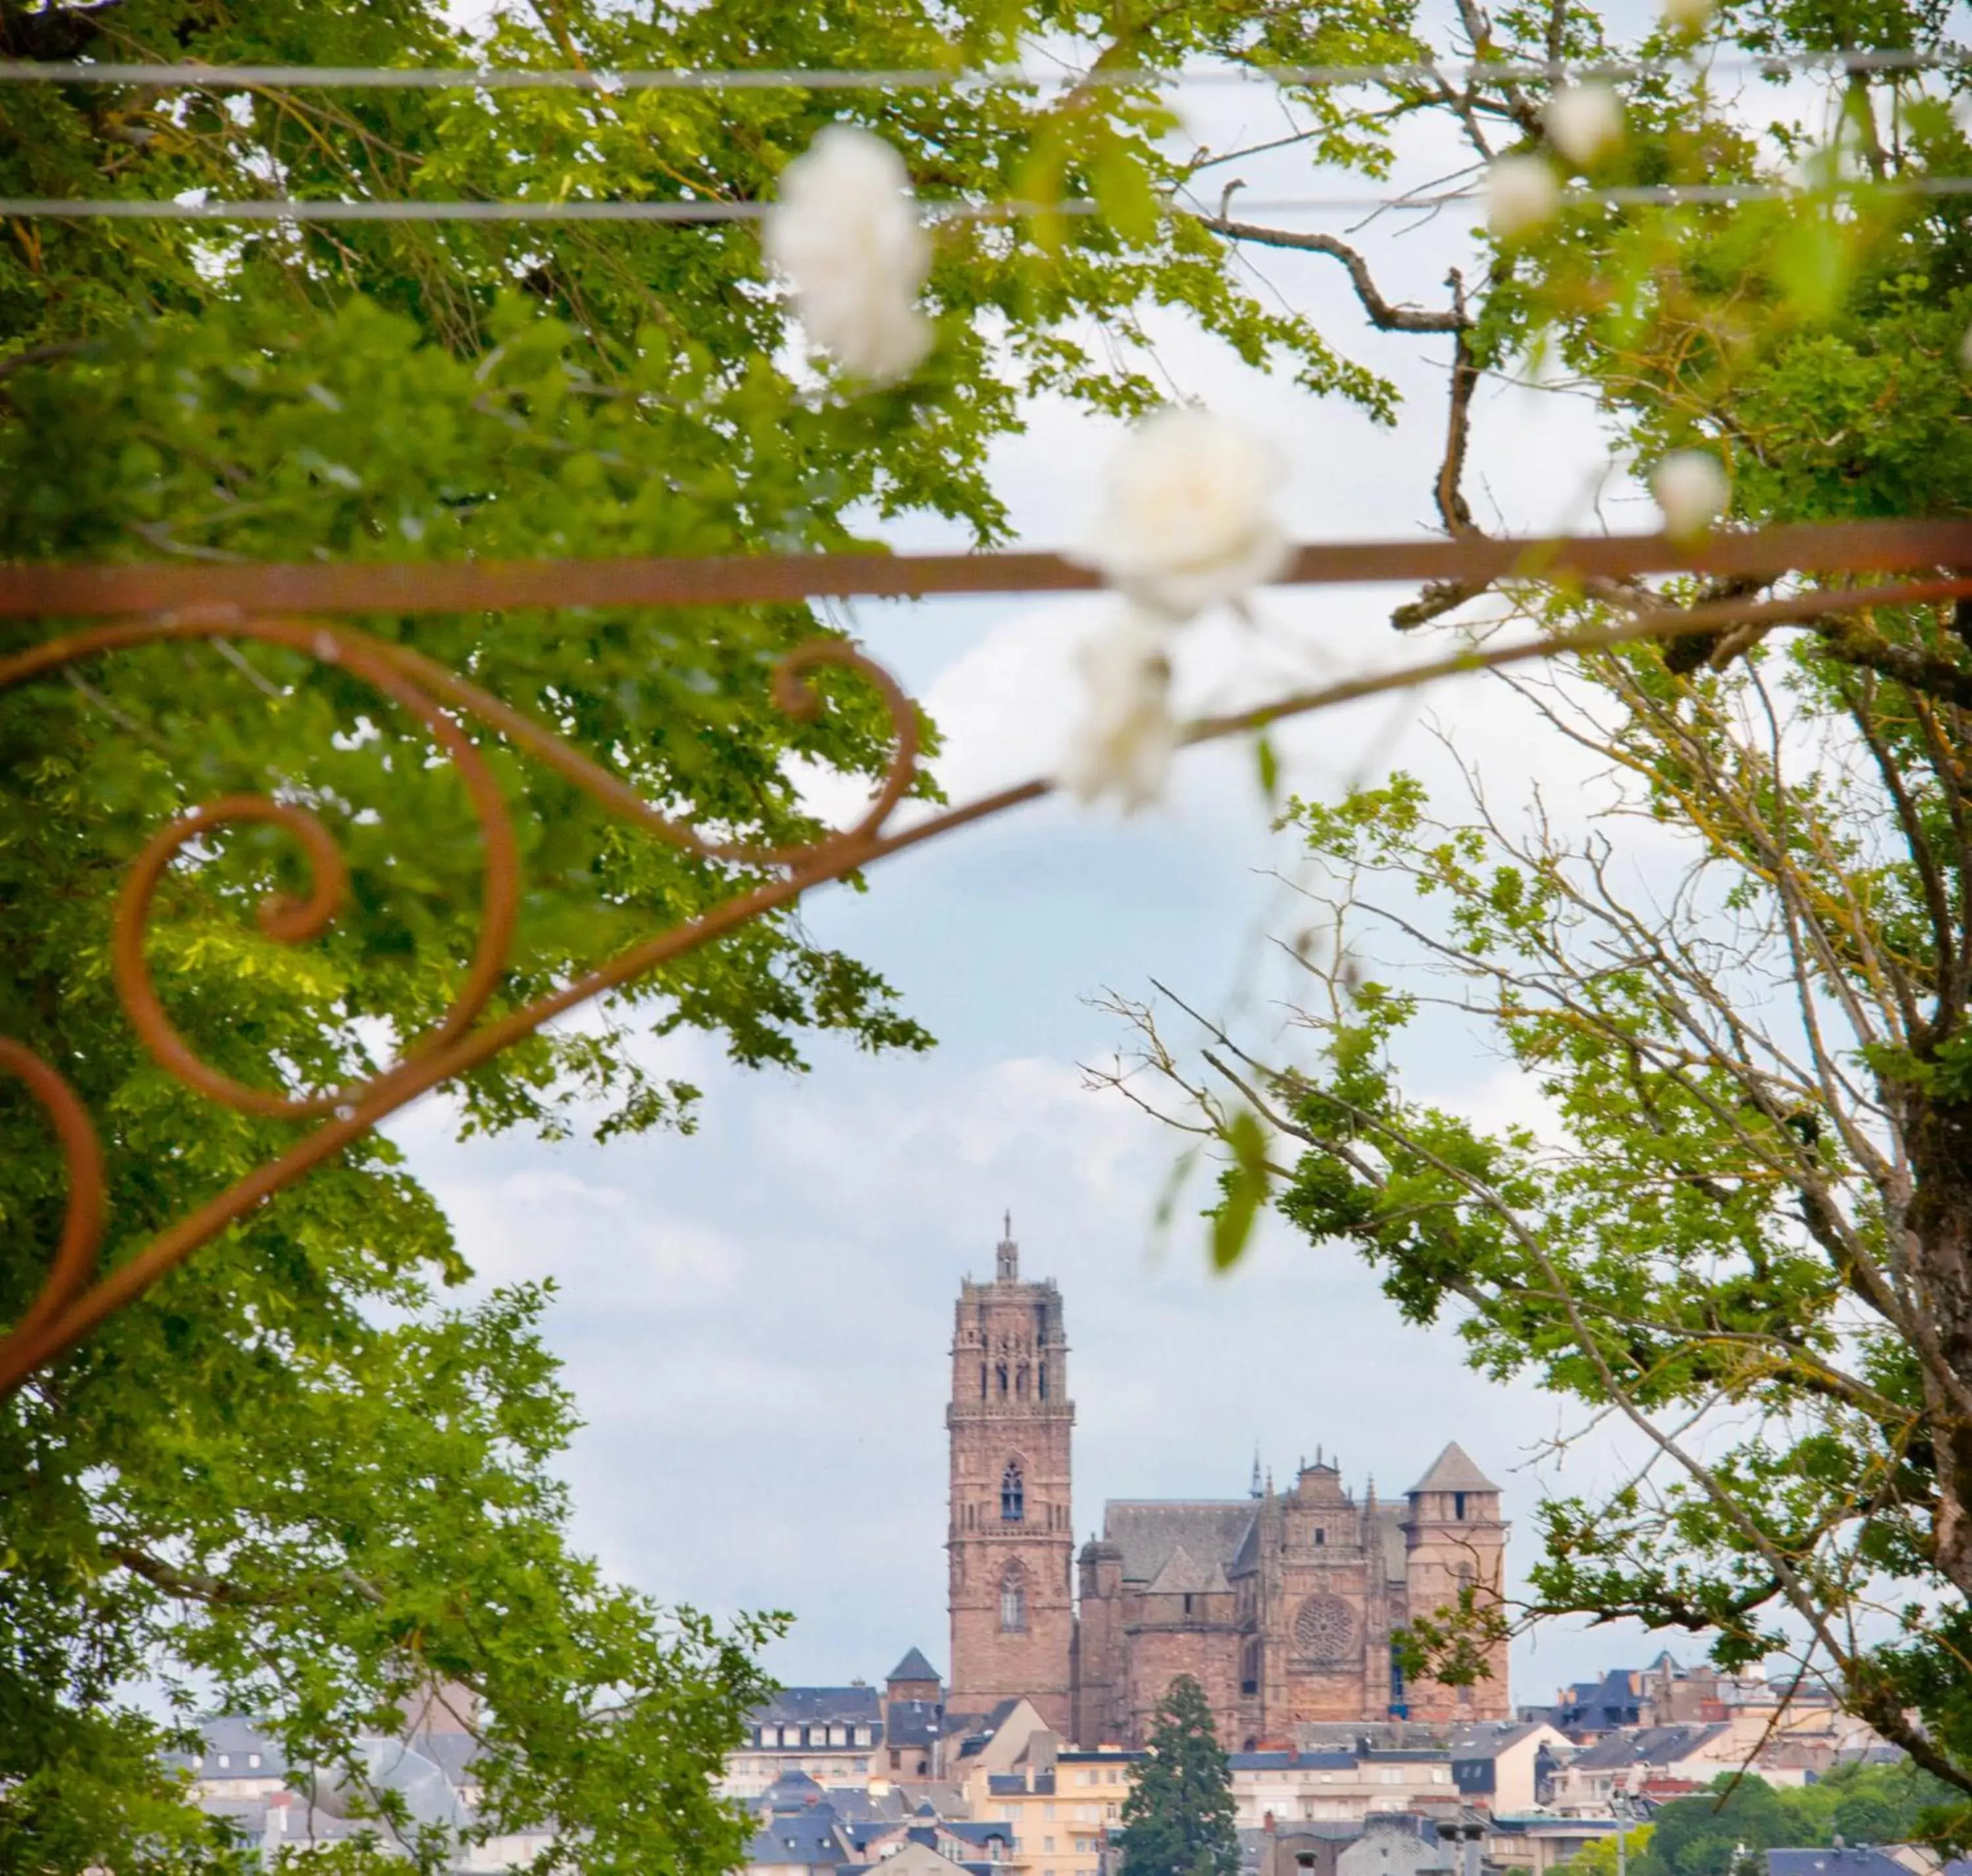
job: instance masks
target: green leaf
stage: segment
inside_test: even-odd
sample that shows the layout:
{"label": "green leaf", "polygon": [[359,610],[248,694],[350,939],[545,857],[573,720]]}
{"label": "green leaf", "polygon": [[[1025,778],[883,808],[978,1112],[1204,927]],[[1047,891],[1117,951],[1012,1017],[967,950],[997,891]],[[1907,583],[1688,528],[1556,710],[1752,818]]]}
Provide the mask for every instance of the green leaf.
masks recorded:
{"label": "green leaf", "polygon": [[1249,1108],[1236,1110],[1223,1130],[1223,1137],[1232,1156],[1231,1163],[1221,1174],[1221,1199],[1211,1215],[1210,1254],[1213,1269],[1222,1273],[1232,1270],[1242,1257],[1259,1212],[1268,1199],[1271,1176],[1267,1157],[1267,1132],[1259,1117]]}

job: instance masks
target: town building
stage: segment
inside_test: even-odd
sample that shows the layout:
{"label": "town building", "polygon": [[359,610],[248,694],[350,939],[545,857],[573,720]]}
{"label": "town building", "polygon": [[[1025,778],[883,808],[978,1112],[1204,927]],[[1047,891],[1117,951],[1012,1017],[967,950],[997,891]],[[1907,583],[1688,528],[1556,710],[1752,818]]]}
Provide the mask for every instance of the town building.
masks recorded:
{"label": "town building", "polygon": [[1249,1496],[1230,1499],[1110,1502],[1099,1533],[1073,1558],[1071,1445],[1073,1421],[1063,1300],[1052,1280],[1023,1280],[1009,1221],[991,1282],[965,1281],[956,1307],[947,1418],[950,1447],[948,1574],[953,1708],[983,1711],[1017,1695],[1030,1700],[1051,1729],[1085,1747],[1141,1744],[1154,1711],[1174,1678],[1190,1674],[1203,1687],[1223,1744],[1252,1750],[1287,1741],[1298,1722],[1409,1716],[1443,1721],[1503,1720],[1510,1715],[1505,1641],[1487,1644],[1488,1676],[1471,1688],[1404,1685],[1392,1639],[1408,1618],[1500,1594],[1507,1534],[1498,1486],[1454,1443],[1398,1500],[1379,1500],[1372,1483],[1359,1500],[1335,1460],[1318,1454],[1278,1493],[1257,1464]]}
{"label": "town building", "polygon": [[1366,1746],[1360,1750],[1287,1750],[1232,1753],[1228,1755],[1237,1825],[1250,1828],[1296,1822],[1345,1823],[1358,1827],[1372,1814],[1416,1812],[1427,1808],[1454,1809],[1459,1804],[1448,1752],[1443,1748],[1379,1749]]}
{"label": "town building", "polygon": [[1575,1753],[1572,1744],[1559,1730],[1543,1721],[1478,1723],[1458,1730],[1450,1741],[1449,1755],[1453,1780],[1461,1799],[1493,1814],[1520,1814],[1547,1806],[1553,1801],[1556,1774]]}
{"label": "town building", "polygon": [[1063,1748],[1056,1736],[1048,1732],[1032,1737],[1019,1763],[1005,1771],[976,1773],[966,1787],[971,1812],[975,1819],[1003,1819],[1014,1835],[1013,1868],[1019,1876],[1105,1876],[1111,1864],[1111,1835],[1121,1829],[1121,1813],[1139,1754],[1121,1751],[1079,1751]]}
{"label": "town building", "polygon": [[788,1771],[801,1771],[823,1785],[865,1785],[885,1744],[883,1706],[876,1689],[859,1682],[847,1687],[783,1688],[771,1701],[749,1713],[743,1748],[729,1757],[723,1786],[726,1795],[743,1799],[759,1795]]}

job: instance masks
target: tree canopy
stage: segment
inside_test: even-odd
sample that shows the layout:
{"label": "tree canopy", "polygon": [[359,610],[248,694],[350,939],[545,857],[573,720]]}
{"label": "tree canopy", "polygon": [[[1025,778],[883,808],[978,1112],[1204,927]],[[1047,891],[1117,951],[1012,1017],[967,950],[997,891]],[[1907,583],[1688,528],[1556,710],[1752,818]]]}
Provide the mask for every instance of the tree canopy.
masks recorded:
{"label": "tree canopy", "polygon": [[[939,343],[925,370],[880,393],[819,370],[791,329],[751,227],[341,223],[234,230],[163,220],[9,222],[0,253],[0,553],[7,560],[416,560],[844,546],[903,513],[940,517],[981,541],[1004,531],[985,457],[1037,394],[1129,413],[1157,398],[1139,312],[1172,306],[1243,355],[1387,409],[1388,390],[1228,276],[1206,230],[1136,222],[1135,235],[1083,229],[1052,246],[975,223],[942,240],[929,292]],[[752,1655],[777,1617],[722,1628],[612,1584],[570,1546],[557,1460],[577,1411],[540,1338],[550,1281],[451,1303],[472,1258],[386,1140],[369,1139],[202,1250],[190,1267],[0,1409],[0,1861],[21,1868],[172,1870],[219,1855],[163,1767],[144,1689],[262,1717],[294,1763],[358,1770],[354,1740],[424,1681],[455,1679],[483,1696],[481,1829],[554,1827],[556,1867],[723,1871],[741,1839],[710,1783],[762,1683]],[[309,881],[281,829],[238,825],[180,857],[160,895],[146,948],[165,1011],[195,1055],[250,1087],[322,1091],[358,1080],[442,1018],[474,958],[485,847],[457,775],[412,721],[333,664],[244,641],[119,654],[0,697],[0,1027],[69,1078],[103,1136],[114,1261],[292,1138],[292,1123],[213,1106],[139,1046],[115,996],[106,943],[115,895],[140,843],[190,806],[243,791],[309,803],[349,862],[351,911],[318,944],[276,946],[253,928],[255,906]],[[1042,144],[1067,186],[1094,172],[1121,205],[1166,116],[1141,94],[1059,111],[1023,96],[179,90],[75,84],[0,89],[0,192],[11,196],[664,197],[755,201],[825,122],[863,116],[903,149],[922,186],[1011,194]],[[834,622],[799,605],[362,620],[484,683],[681,816],[768,844],[811,837],[804,769],[872,776],[887,757],[890,726],[864,687],[824,675],[825,710],[804,723],[769,702],[772,661]],[[301,64],[917,66],[1001,58],[1053,13],[746,5],[506,8],[470,29],[439,5],[139,0],[43,8],[4,0],[0,50],[8,57]],[[834,1031],[876,1050],[928,1046],[880,977],[785,913],[655,973],[583,1025],[511,1049],[455,1090],[468,1129],[689,1127],[697,1091],[650,1068],[641,1033],[707,1030],[741,1063],[799,1067],[805,1035]],[[643,839],[489,736],[482,746],[516,824],[525,892],[495,1013],[743,888],[749,876]],[[44,1119],[10,1080],[0,1091],[0,1313],[17,1317],[43,1281],[66,1184]],[[57,627],[7,625],[9,649]]]}
{"label": "tree canopy", "polygon": [[[6,86],[0,188],[9,195],[609,195],[753,204],[825,122],[880,132],[926,194],[1041,204],[1091,197],[1101,213],[942,223],[927,302],[938,342],[916,376],[880,391],[821,368],[791,331],[746,225],[351,223],[247,232],[167,220],[17,220],[0,237],[0,556],[8,560],[384,560],[834,546],[902,515],[939,517],[982,542],[1005,523],[988,453],[1039,395],[1138,413],[1162,396],[1156,334],[1180,317],[1252,364],[1383,416],[1389,386],[1229,265],[1229,246],[1304,248],[1347,268],[1373,323],[1451,354],[1449,426],[1437,508],[1454,530],[1473,524],[1460,487],[1477,374],[1543,346],[1592,390],[1634,454],[1707,440],[1732,468],[1742,519],[1963,511],[1969,456],[1957,346],[1972,312],[1964,218],[1892,185],[1967,168],[1955,70],[1860,73],[1839,86],[1840,161],[1863,178],[1863,211],[1801,204],[1586,205],[1495,246],[1441,307],[1393,306],[1340,240],[1210,212],[1222,155],[1180,135],[1153,86],[622,93]],[[1722,1659],[1771,1641],[1775,1602],[1817,1612],[1824,1653],[1862,1710],[1950,1776],[1972,1756],[1972,1711],[1956,1663],[1972,1586],[1972,1161],[1959,1151],[1971,947],[1958,714],[1972,687],[1948,615],[1842,615],[1787,649],[1709,641],[1610,657],[1552,699],[1561,732],[1598,741],[1641,812],[1691,840],[1703,927],[1598,897],[1598,847],[1452,825],[1403,783],[1290,817],[1311,852],[1341,873],[1382,867],[1451,909],[1444,934],[1418,927],[1494,999],[1490,1013],[1565,1116],[1568,1147],[1551,1153],[1406,1101],[1389,1064],[1415,1000],[1338,964],[1326,1054],[1279,1075],[1252,1070],[1255,1104],[1299,1156],[1271,1172],[1265,1136],[1236,1112],[1233,1203],[1270,1179],[1298,1222],[1353,1239],[1421,1319],[1461,1310],[1475,1358],[1648,1419],[1716,1399],[1770,1416],[1684,1486],[1557,1508],[1540,1595],[1722,1632]],[[574,1410],[537,1334],[545,1286],[446,1301],[470,1267],[430,1196],[373,1140],[205,1250],[0,1413],[0,1849],[24,1868],[198,1868],[219,1855],[156,1756],[161,1732],[130,1697],[143,1684],[255,1711],[289,1757],[354,1768],[355,1734],[420,1683],[452,1679],[483,1694],[487,1828],[561,1827],[551,1862],[713,1873],[737,1845],[736,1821],[709,1796],[719,1755],[759,1690],[759,1622],[717,1629],[608,1584],[568,1538],[557,1476]],[[246,644],[152,648],[0,698],[0,1027],[58,1068],[105,1136],[109,1255],[262,1161],[291,1124],[214,1107],[139,1047],[116,1005],[105,934],[125,866],[149,834],[191,804],[239,791],[305,800],[347,854],[354,910],[322,941],[280,948],[250,934],[254,906],[305,884],[299,857],[275,830],[239,828],[174,867],[148,938],[165,1010],[197,1053],[238,1081],[325,1090],[429,1029],[470,968],[485,848],[456,778],[420,726],[324,661]],[[875,8],[544,1],[459,25],[444,8],[143,0],[0,11],[8,57],[350,64],[906,68],[990,64],[1038,45],[1103,65],[1409,60],[1442,50],[1406,6]],[[806,607],[365,621],[472,676],[607,762],[648,800],[772,841],[813,831],[802,765],[867,777],[881,766],[887,726],[847,678],[801,723],[769,705],[766,674],[818,622]],[[465,1125],[626,1131],[690,1121],[695,1091],[649,1070],[644,1029],[702,1029],[742,1062],[798,1066],[804,1037],[838,1030],[873,1049],[929,1039],[857,960],[816,944],[792,913],[756,922],[458,1091]],[[527,892],[497,1010],[733,891],[745,871],[654,845],[488,740],[515,818]],[[1448,126],[1476,156],[1549,150],[1543,85],[1530,80],[1286,86],[1293,137],[1320,163],[1389,173],[1398,138]],[[1815,157],[1819,93],[1759,135],[1679,67],[1639,80],[1628,137],[1591,179],[1758,181]],[[18,1314],[60,1228],[63,1173],[41,1115],[0,1090],[0,1310]],[[1831,0],[1729,7],[1719,31],[1751,53],[1936,46],[1946,10]],[[1689,43],[1669,27],[1621,48],[1593,11],[1461,5],[1449,49],[1487,59],[1654,55]],[[1810,987],[1777,1028],[1748,1016],[1742,987]],[[1888,1643],[1841,1625],[1894,1585]],[[1583,591],[1543,616],[1648,602],[1635,591]],[[1472,595],[1425,595],[1404,615],[1423,623]]]}
{"label": "tree canopy", "polygon": [[1121,1865],[1124,1876],[1236,1876],[1240,1861],[1229,1767],[1202,1688],[1194,1677],[1185,1674],[1173,1679],[1154,1716],[1146,1748],[1122,1810]]}
{"label": "tree canopy", "polygon": [[[1882,1845],[1921,1838],[1937,1811],[1954,1799],[1952,1789],[1912,1765],[1837,1766],[1817,1783],[1791,1787],[1770,1786],[1758,1777],[1722,1774],[1706,1794],[1676,1799],[1657,1807],[1651,1824],[1632,1833],[1628,1858],[1635,1876],[1732,1876],[1741,1848],[1755,1854],[1767,1848]],[[1613,1845],[1598,1845],[1598,1868],[1614,1869]],[[1585,1858],[1576,1857],[1569,1867],[1583,1871]]]}
{"label": "tree canopy", "polygon": [[[1167,1009],[1120,1000],[1141,1046],[1118,1082],[1148,1101],[1138,1068],[1168,1077],[1170,1119],[1203,1132],[1223,1155],[1213,1243],[1229,1264],[1268,1202],[1317,1245],[1353,1246],[1408,1319],[1452,1329],[1482,1372],[1529,1378],[1631,1436],[1634,1470],[1608,1495],[1565,1493],[1539,1507],[1546,1548],[1524,1606],[1414,1613],[1412,1648],[1446,1679],[1484,1672],[1475,1636],[1556,1611],[1703,1634],[1727,1667],[1781,1649],[1959,1792],[1972,1793],[1972,1712],[1963,1665],[1972,1636],[1972,844],[1966,809],[1969,609],[1947,605],[1837,608],[1802,633],[1700,632],[1510,683],[1580,776],[1552,797],[1471,766],[1448,789],[1397,774],[1332,801],[1292,799],[1281,816],[1306,915],[1282,940],[1307,974],[1287,1039],[1236,1033],[1202,1016],[1195,1049]],[[1484,80],[1401,107],[1450,113],[1474,151],[1540,155],[1598,184],[1773,180],[1791,162],[1829,192],[1780,202],[1566,201],[1549,220],[1503,239],[1460,324],[1440,512],[1454,531],[1474,525],[1459,491],[1466,417],[1461,376],[1533,359],[1605,413],[1614,454],[1646,468],[1673,446],[1700,447],[1731,472],[1729,524],[1967,511],[1972,503],[1964,342],[1972,318],[1972,234],[1926,188],[1968,175],[1962,66],[1915,73],[1850,68],[1810,87],[1823,120],[1780,95],[1730,102],[1702,64],[1625,76],[1626,139],[1588,162],[1553,155],[1545,85]],[[1724,6],[1709,43],[1740,55],[1949,53],[1942,7]],[[1618,41],[1611,18],[1563,4],[1460,12],[1474,53],[1524,61],[1675,53],[1690,25]],[[1477,630],[1511,618],[1556,630],[1674,602],[1759,593],[1763,582],[1683,581],[1495,592]],[[1517,1069],[1526,1117],[1510,1125],[1418,1089],[1447,1046],[1494,1051]],[[1476,592],[1448,586],[1399,609],[1401,627],[1457,617]]]}

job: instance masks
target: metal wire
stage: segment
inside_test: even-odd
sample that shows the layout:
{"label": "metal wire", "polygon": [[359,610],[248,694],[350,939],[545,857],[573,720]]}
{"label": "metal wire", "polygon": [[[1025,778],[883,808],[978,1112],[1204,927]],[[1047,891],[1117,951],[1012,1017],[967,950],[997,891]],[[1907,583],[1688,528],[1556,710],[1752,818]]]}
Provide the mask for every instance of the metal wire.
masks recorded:
{"label": "metal wire", "polygon": [[[1016,67],[850,70],[815,68],[592,70],[566,68],[341,67],[0,61],[0,83],[129,85],[165,89],[308,88],[455,90],[568,90],[598,92],[798,90],[827,92],[1223,86],[1255,83],[1324,87],[1377,84],[1436,83],[1442,79],[1504,81],[1595,78],[1614,80],[1673,76],[1699,63],[1689,57],[1628,60],[1401,62],[1375,64],[1330,64],[1041,71]],[[1706,70],[1780,77],[1822,71],[1853,74],[1947,69],[1965,64],[1972,52],[1956,46],[1941,50],[1724,55],[1704,61]]]}
{"label": "metal wire", "polygon": [[[758,202],[601,201],[268,199],[184,201],[150,198],[0,197],[0,218],[178,220],[215,223],[630,223],[708,224],[758,222],[771,212],[772,204]],[[1810,187],[1756,182],[1620,187],[1563,192],[1562,209],[1584,207],[1699,206],[1782,201],[1864,192],[1897,197],[1954,197],[1972,194],[1972,177],[1930,176],[1883,183],[1859,178]],[[1429,193],[1240,200],[1241,217],[1432,210],[1484,199],[1484,184]],[[1096,216],[1102,206],[1090,197],[1052,203],[922,201],[919,206],[932,221],[979,222],[1039,215]],[[1204,209],[1167,201],[1167,212],[1210,217]]]}

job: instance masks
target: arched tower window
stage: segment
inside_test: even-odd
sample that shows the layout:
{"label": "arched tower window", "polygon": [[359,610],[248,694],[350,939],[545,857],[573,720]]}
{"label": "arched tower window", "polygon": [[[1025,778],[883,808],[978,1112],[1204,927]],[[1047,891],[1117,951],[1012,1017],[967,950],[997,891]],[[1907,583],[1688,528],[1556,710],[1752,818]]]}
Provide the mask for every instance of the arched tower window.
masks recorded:
{"label": "arched tower window", "polygon": [[997,1365],[997,1391],[1001,1398],[1005,1398],[1008,1393],[1009,1375],[1007,1363],[1003,1359]]}
{"label": "arched tower window", "polygon": [[1047,1368],[1044,1362],[1039,1364],[1037,1369],[1037,1394],[1040,1399],[1044,1401],[1048,1397]]}
{"label": "arched tower window", "polygon": [[1010,1565],[1002,1581],[1001,1592],[1001,1630],[1005,1633],[1024,1633],[1026,1629],[1026,1600],[1024,1574],[1018,1563]]}
{"label": "arched tower window", "polygon": [[1003,1474],[1001,1493],[1001,1515],[1003,1521],[1010,1522],[1023,1522],[1024,1515],[1024,1480],[1019,1463],[1009,1462]]}

